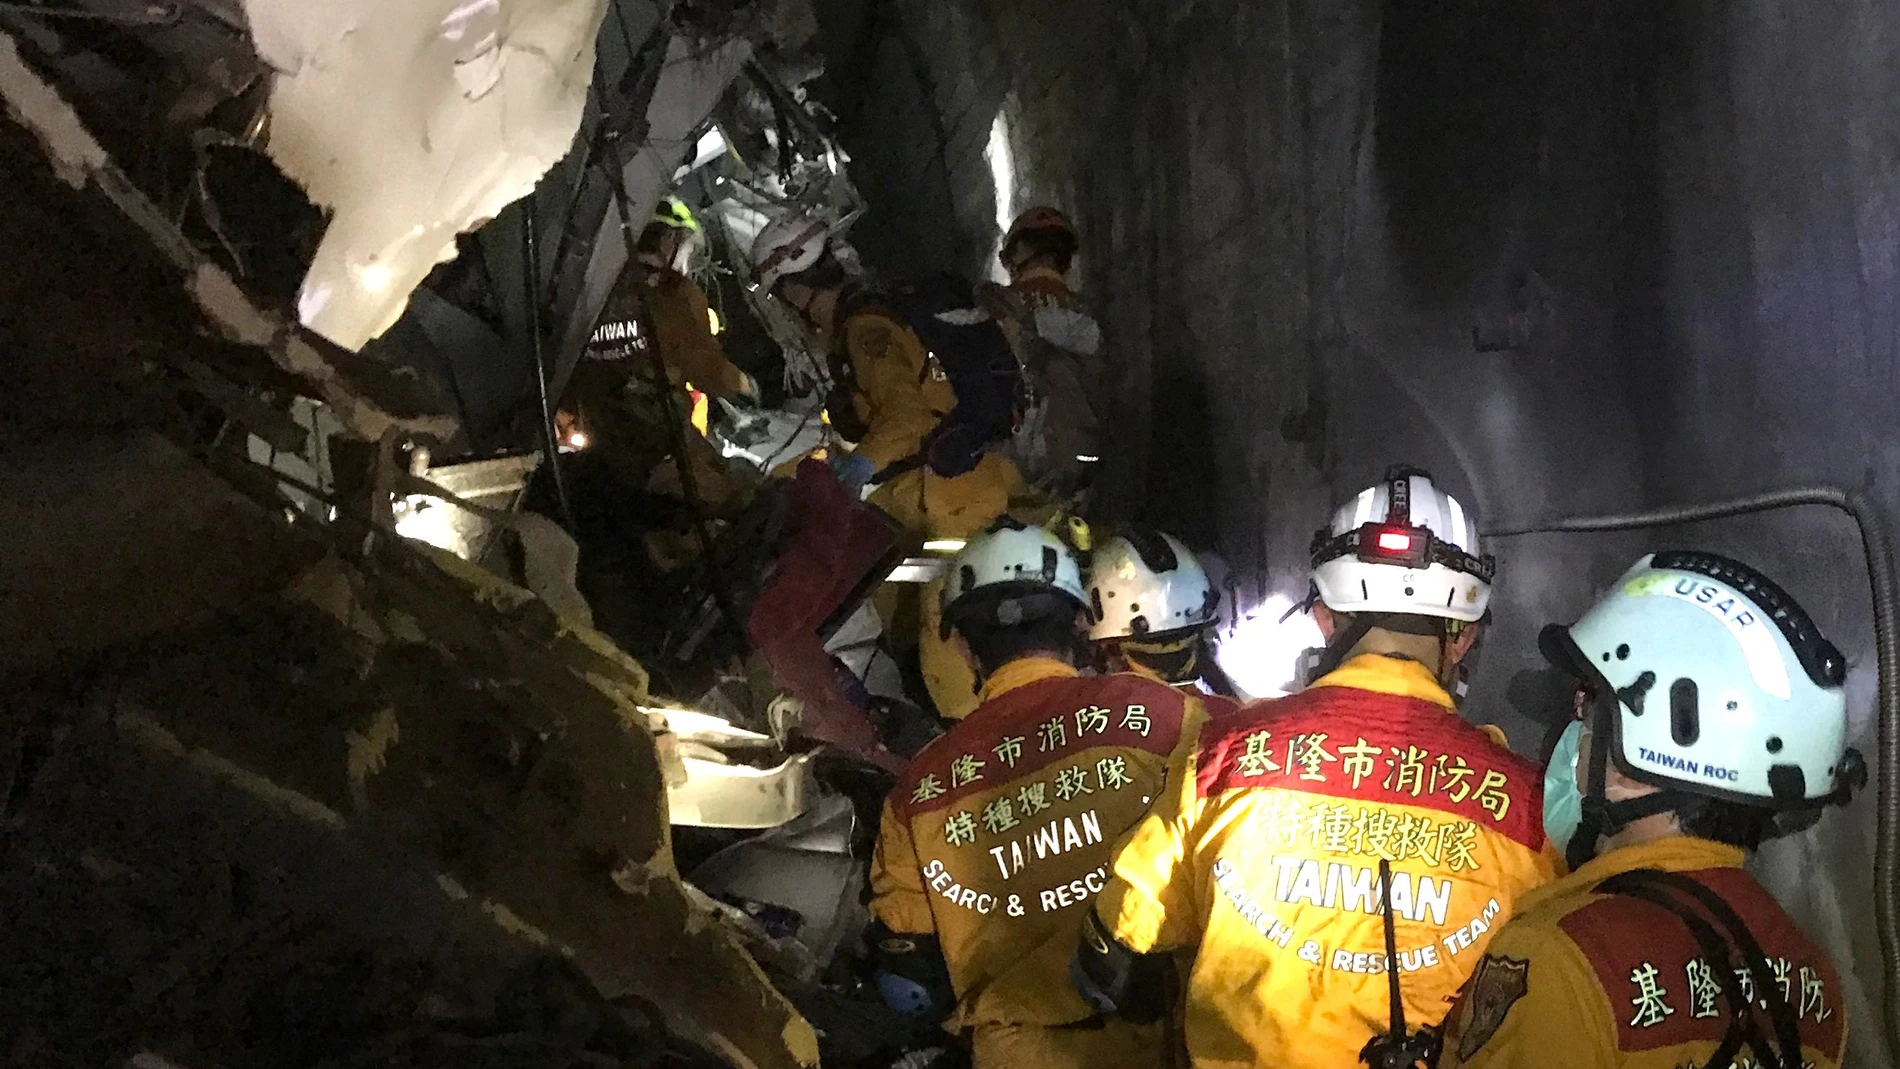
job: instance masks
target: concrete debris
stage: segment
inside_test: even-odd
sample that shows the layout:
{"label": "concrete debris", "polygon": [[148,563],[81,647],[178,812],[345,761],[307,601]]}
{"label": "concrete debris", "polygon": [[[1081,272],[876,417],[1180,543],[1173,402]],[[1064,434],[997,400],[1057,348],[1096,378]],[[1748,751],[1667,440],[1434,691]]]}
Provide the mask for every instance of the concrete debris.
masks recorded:
{"label": "concrete debris", "polygon": [[[0,1037],[0,1062],[33,1067],[103,1042],[193,1065],[275,1064],[311,1069],[399,1066],[627,1066],[664,1044],[682,1065],[709,1065],[711,1049],[741,1068],[798,1069],[816,1064],[816,1034],[747,954],[732,922],[692,897],[673,864],[664,773],[646,715],[647,675],[634,660],[530,595],[468,565],[453,574],[393,535],[330,539],[186,477],[192,462],[159,443],[84,458],[108,511],[44,507],[8,527],[84,554],[88,536],[114,539],[120,551],[99,553],[205,613],[126,597],[112,615],[127,622],[90,643],[85,660],[15,660],[0,697],[27,760],[9,760],[8,850],[0,854],[0,895],[10,918],[0,935]],[[131,483],[188,515],[214,502],[219,521],[145,531],[155,505],[125,509]],[[0,600],[0,626],[11,636],[84,607]],[[218,565],[213,573],[175,568],[178,539]],[[85,565],[40,554],[28,559],[67,576]],[[131,528],[157,543],[157,557],[140,559]],[[515,995],[495,978],[521,975]]]}
{"label": "concrete debris", "polygon": [[198,624],[252,600],[316,559],[315,549],[278,539],[275,521],[172,444],[154,435],[119,442],[63,443],[13,452],[0,472],[0,528],[45,535],[15,539],[0,559],[0,671],[21,671],[82,659],[111,646],[175,627]]}
{"label": "concrete debris", "polygon": [[302,324],[352,351],[387,330],[405,309],[408,296],[436,264],[454,258],[456,235],[475,228],[524,195],[568,151],[578,129],[595,62],[594,43],[605,13],[605,0],[438,0],[393,4],[375,0],[244,0],[257,49],[276,71],[271,95],[268,151],[274,161],[333,216],[298,297]]}

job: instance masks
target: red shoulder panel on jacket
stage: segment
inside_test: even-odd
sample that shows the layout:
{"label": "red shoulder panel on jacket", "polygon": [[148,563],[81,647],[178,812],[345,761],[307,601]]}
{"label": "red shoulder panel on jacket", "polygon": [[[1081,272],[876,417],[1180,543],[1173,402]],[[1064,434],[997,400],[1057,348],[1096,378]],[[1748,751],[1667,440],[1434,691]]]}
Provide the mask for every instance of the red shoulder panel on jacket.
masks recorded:
{"label": "red shoulder panel on jacket", "polygon": [[1032,774],[1079,751],[1101,747],[1138,748],[1165,755],[1178,743],[1187,706],[1185,697],[1170,687],[1132,674],[1046,679],[1019,688],[983,704],[917,756],[899,779],[892,796],[913,815],[948,806],[964,797],[990,789],[1001,782]]}
{"label": "red shoulder panel on jacket", "polygon": [[1442,706],[1418,699],[1344,687],[1320,687],[1281,699],[1254,703],[1209,724],[1203,739],[1196,782],[1203,798],[1228,790],[1273,788],[1354,800],[1426,807],[1464,818],[1499,832],[1533,850],[1542,850],[1542,770],[1504,747]]}
{"label": "red shoulder panel on jacket", "polygon": [[[1721,993],[1721,982],[1682,920],[1659,906],[1623,895],[1605,895],[1564,917],[1558,924],[1593,967],[1617,1022],[1619,1050],[1633,1052],[1692,1042],[1720,1042],[1730,1010]],[[1738,868],[1714,868],[1686,874],[1719,893],[1743,919],[1765,953],[1771,975],[1760,977],[1745,969],[1734,969],[1744,995],[1754,1002],[1759,1021],[1772,1035],[1761,994],[1771,987],[1782,994],[1799,1017],[1803,1043],[1841,1058],[1843,1039],[1843,997],[1837,973],[1823,950],[1804,934],[1750,875]]]}

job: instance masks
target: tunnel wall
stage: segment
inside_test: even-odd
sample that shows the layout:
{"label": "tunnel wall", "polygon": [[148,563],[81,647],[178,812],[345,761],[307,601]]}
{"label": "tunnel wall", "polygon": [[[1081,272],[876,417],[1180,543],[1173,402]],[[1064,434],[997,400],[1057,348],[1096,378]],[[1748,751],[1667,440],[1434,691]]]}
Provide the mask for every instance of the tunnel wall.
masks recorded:
{"label": "tunnel wall", "polygon": [[[1659,202],[1645,225],[1649,246],[1630,282],[1648,298],[1642,344],[1625,353],[1645,401],[1645,464],[1658,500],[1694,500],[1800,483],[1825,482],[1870,490],[1892,518],[1900,492],[1896,471],[1897,341],[1896,256],[1900,243],[1900,135],[1892,103],[1900,86],[1900,10],[1855,0],[1816,7],[1775,2],[1675,4],[1662,32],[1680,42],[1675,58],[1655,71],[1653,148],[1644,159]],[[1876,825],[1871,791],[1850,811],[1829,816],[1813,833],[1769,846],[1754,867],[1859,982],[1848,994],[1855,1065],[1893,1065],[1897,1052],[1883,1052],[1876,1009],[1882,988],[1870,890]],[[1871,755],[1875,742],[1871,624],[1860,550],[1850,526],[1837,516],[1806,510],[1747,524],[1712,525],[1695,538],[1757,564],[1790,588],[1849,656],[1852,742]]]}
{"label": "tunnel wall", "polygon": [[[1223,554],[1253,585],[1243,598],[1301,592],[1307,538],[1328,507],[1399,460],[1426,465],[1495,527],[1821,481],[1869,489],[1894,514],[1899,173],[1900,14],[1865,0],[1815,7],[1787,2],[1568,5],[1482,0],[1456,5],[1210,0],[1129,9],[1079,0],[956,0],[931,9],[889,4],[923,45],[937,85],[972,77],[1007,118],[1015,209],[1047,200],[1073,213],[1084,236],[1082,279],[1105,325],[1118,432],[1105,463],[1104,512],[1153,520]],[[1533,652],[1536,627],[1574,617],[1644,549],[1691,545],[1734,554],[1780,579],[1849,655],[1853,743],[1873,755],[1871,620],[1858,544],[1845,518],[1807,511],[1652,534],[1502,538],[1495,618],[1466,712],[1504,725],[1519,750],[1538,751],[1565,692]],[[1879,1036],[1880,979],[1870,895],[1875,809],[1871,795],[1806,834],[1766,848],[1754,867],[1844,968],[1856,1066],[1892,1065]],[[857,129],[854,172],[870,199],[910,229],[978,226],[996,194],[986,167],[942,168],[931,181],[928,124],[886,122]],[[942,244],[966,270],[982,270],[991,230]],[[863,241],[889,241],[881,262],[902,266],[902,246],[870,219]],[[950,114],[968,139],[994,111]],[[873,77],[864,91],[899,93]]]}

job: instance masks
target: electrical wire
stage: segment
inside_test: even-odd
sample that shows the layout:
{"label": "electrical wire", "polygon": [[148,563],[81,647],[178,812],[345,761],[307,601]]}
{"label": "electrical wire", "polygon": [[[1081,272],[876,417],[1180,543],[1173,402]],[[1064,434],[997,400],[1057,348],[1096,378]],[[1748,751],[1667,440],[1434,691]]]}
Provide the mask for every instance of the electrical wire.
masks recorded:
{"label": "electrical wire", "polygon": [[[652,382],[664,406],[667,418],[674,428],[674,462],[689,509],[702,560],[708,573],[714,602],[742,643],[747,641],[746,618],[739,612],[738,603],[717,553],[707,510],[688,456],[688,434],[695,433],[685,413],[681,411],[677,391],[665,368],[660,338],[647,317],[642,325],[650,344]],[[640,262],[634,216],[626,186],[625,167],[616,136],[609,125],[604,145],[609,181],[627,259],[624,270],[636,272],[636,278],[644,278],[645,267]],[[606,102],[597,85],[590,87],[604,122],[608,114]]]}
{"label": "electrical wire", "polygon": [[1873,604],[1878,706],[1877,832],[1874,870],[1876,926],[1883,958],[1884,998],[1884,1032],[1890,1056],[1900,1056],[1900,927],[1900,885],[1896,882],[1900,851],[1900,590],[1889,527],[1876,504],[1862,492],[1824,486],[1790,488],[1706,504],[1681,506],[1615,515],[1567,518],[1528,526],[1486,532],[1486,537],[1510,537],[1541,533],[1575,533],[1621,531],[1704,522],[1799,506],[1828,506],[1844,512],[1855,520],[1865,556]]}
{"label": "electrical wire", "polygon": [[555,410],[545,352],[545,331],[542,318],[537,200],[532,190],[524,199],[522,214],[525,299],[527,303],[527,325],[537,380],[541,430],[546,462],[552,477],[565,528],[571,534],[577,529],[560,460]]}
{"label": "electrical wire", "polygon": [[825,406],[822,401],[806,412],[790,436],[771,454],[765,459],[761,466],[762,470],[768,475],[772,472],[774,463],[794,445],[810,424],[813,417],[823,411]]}

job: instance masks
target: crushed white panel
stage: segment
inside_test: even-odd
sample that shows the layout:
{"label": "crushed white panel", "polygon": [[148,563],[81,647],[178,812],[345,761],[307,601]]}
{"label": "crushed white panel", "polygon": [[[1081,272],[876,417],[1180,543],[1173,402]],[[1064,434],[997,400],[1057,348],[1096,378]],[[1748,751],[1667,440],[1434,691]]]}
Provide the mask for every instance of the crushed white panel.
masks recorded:
{"label": "crushed white panel", "polygon": [[578,129],[595,63],[594,44],[606,10],[604,0],[256,0],[243,3],[259,53],[277,70],[272,88],[268,151],[277,164],[333,216],[299,294],[299,316],[306,326],[352,351],[383,332],[399,318],[410,294],[436,264],[453,258],[457,234],[473,229],[522,196],[570,149]]}
{"label": "crushed white panel", "polygon": [[754,829],[777,827],[805,813],[819,793],[809,754],[797,754],[775,766],[763,768],[688,755],[682,758],[687,773],[685,783],[668,787],[669,822],[679,826]]}
{"label": "crushed white panel", "polygon": [[249,300],[228,273],[198,254],[165,214],[133,184],[91,134],[82,119],[64,98],[22,60],[14,37],[0,31],[0,91],[8,116],[35,136],[58,176],[79,189],[89,185],[151,240],[156,250],[186,275],[186,292],[216,328],[230,340],[266,348],[280,368],[320,383],[321,397],[335,408],[343,424],[359,437],[377,441],[390,426],[399,426],[414,435],[445,442],[457,431],[454,420],[444,416],[395,417],[358,395],[327,360],[274,315]]}

